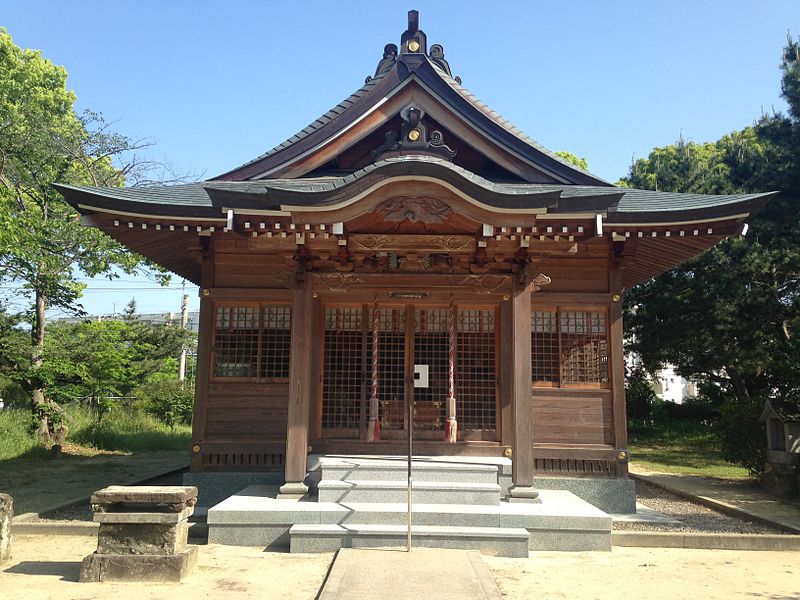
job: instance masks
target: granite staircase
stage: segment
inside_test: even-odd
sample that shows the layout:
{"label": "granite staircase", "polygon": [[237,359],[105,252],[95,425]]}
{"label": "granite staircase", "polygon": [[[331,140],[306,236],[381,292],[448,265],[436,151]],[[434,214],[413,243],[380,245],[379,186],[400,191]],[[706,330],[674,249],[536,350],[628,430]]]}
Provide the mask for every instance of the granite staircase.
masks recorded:
{"label": "granite staircase", "polygon": [[[288,547],[291,552],[329,552],[344,547],[404,547],[407,539],[407,465],[404,460],[355,457],[323,457],[309,477],[313,492],[299,500],[278,500],[275,488],[267,486],[250,486],[208,510],[209,542],[240,545],[260,545],[276,549]],[[530,550],[611,550],[611,517],[568,492],[543,490],[538,503],[512,503],[503,499],[502,466],[497,464],[416,458],[412,466],[412,534],[413,546],[474,549],[485,554],[525,558]]]}

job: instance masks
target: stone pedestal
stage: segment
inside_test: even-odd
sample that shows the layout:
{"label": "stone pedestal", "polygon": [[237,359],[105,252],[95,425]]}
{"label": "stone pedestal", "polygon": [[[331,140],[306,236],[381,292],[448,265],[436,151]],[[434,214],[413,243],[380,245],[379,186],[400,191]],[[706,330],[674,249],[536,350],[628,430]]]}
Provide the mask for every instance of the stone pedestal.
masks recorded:
{"label": "stone pedestal", "polygon": [[524,486],[518,486],[514,485],[509,490],[508,502],[513,502],[540,503],[539,494],[538,490],[532,487]]}
{"label": "stone pedestal", "polygon": [[187,547],[188,529],[188,518],[193,512],[197,499],[197,488],[192,486],[112,486],[94,493],[91,498],[93,520],[100,523],[97,550],[83,560],[79,581],[148,581],[171,582],[181,581],[197,563],[197,547]]}
{"label": "stone pedestal", "polygon": [[11,527],[13,516],[13,500],[11,496],[0,492],[0,564],[11,558]]}

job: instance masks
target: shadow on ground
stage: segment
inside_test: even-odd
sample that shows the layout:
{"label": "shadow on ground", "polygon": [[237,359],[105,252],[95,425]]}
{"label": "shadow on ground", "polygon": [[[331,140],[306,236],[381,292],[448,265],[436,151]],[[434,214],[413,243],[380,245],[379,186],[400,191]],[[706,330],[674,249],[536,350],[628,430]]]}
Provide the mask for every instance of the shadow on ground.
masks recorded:
{"label": "shadow on ground", "polygon": [[78,581],[81,564],[80,562],[66,561],[22,561],[2,571],[7,573],[42,576],[56,576],[65,581]]}

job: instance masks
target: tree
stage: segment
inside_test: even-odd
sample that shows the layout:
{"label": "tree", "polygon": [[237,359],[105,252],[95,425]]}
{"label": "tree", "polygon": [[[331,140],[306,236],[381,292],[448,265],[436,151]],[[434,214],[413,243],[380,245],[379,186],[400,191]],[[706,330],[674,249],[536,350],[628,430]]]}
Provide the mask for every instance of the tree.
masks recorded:
{"label": "tree", "polygon": [[[47,308],[57,307],[80,314],[79,300],[83,286],[75,277],[80,273],[90,276],[104,274],[113,279],[119,271],[132,274],[148,266],[141,257],[122,247],[97,229],[80,226],[75,212],[50,185],[55,182],[104,186],[119,186],[132,178],[143,177],[151,164],[140,160],[135,153],[149,144],[146,140],[133,141],[112,131],[98,113],[76,114],[74,110],[75,95],[66,86],[66,71],[42,57],[40,52],[18,48],[4,29],[0,29],[0,278],[17,282],[32,305],[25,317],[30,326],[27,368],[19,374],[31,394],[32,409],[38,420],[38,434],[48,440],[53,430],[53,400],[46,397],[41,373],[45,340]],[[122,159],[126,163],[114,165],[113,159]]]}
{"label": "tree", "polygon": [[583,170],[588,172],[588,162],[586,158],[580,157],[570,152],[566,151],[556,151],[555,154],[561,158],[573,164]]}
{"label": "tree", "polygon": [[117,404],[115,397],[129,396],[140,386],[177,378],[177,354],[192,339],[192,334],[174,325],[145,323],[137,319],[123,320],[86,321],[77,323],[57,322],[51,326],[45,345],[42,364],[39,373],[48,397],[59,403],[80,400],[87,402],[94,410],[98,421]]}
{"label": "tree", "polygon": [[800,56],[797,43],[790,38],[784,52],[782,93],[789,106],[789,114],[764,115],[755,125],[727,135],[715,143],[697,144],[680,138],[675,145],[655,149],[647,158],[635,161],[624,183],[633,187],[685,192],[724,193],[779,190],[783,193],[751,221],[748,237],[731,238],[677,268],[632,289],[626,298],[626,324],[633,348],[640,353],[647,368],[652,369],[668,362],[674,364],[681,375],[714,383],[720,396],[723,445],[728,457],[758,473],[763,467],[763,433],[756,419],[765,399],[772,396],[786,397],[800,388],[800,372],[796,367],[800,354],[800,226],[795,205],[800,197]]}

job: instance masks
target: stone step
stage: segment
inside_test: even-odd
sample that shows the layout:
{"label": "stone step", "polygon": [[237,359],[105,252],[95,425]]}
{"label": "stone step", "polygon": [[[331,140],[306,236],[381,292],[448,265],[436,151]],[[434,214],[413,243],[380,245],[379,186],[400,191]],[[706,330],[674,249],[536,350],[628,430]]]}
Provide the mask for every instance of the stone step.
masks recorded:
{"label": "stone step", "polygon": [[[289,531],[290,541],[290,552],[295,553],[315,553],[336,551],[341,548],[405,547],[407,539],[407,528],[402,526],[364,524],[333,525],[317,524],[298,524],[291,527]],[[477,550],[483,554],[508,557],[524,558],[528,557],[529,536],[527,529],[521,528],[422,526],[412,526],[412,547],[426,547]]]}
{"label": "stone step", "polygon": [[[352,503],[401,503],[407,501],[407,483],[403,481],[363,480],[323,480],[318,483],[319,502]],[[489,483],[414,481],[412,488],[412,502],[423,504],[446,504],[495,505],[499,504],[501,487],[496,483]]]}
{"label": "stone step", "polygon": [[[412,477],[414,481],[438,481],[476,483],[498,483],[498,466],[492,465],[447,462],[412,462]],[[349,462],[334,463],[330,462],[323,463],[321,467],[321,480],[378,480],[405,481],[407,477],[407,463],[400,461],[372,461],[359,463]]]}

